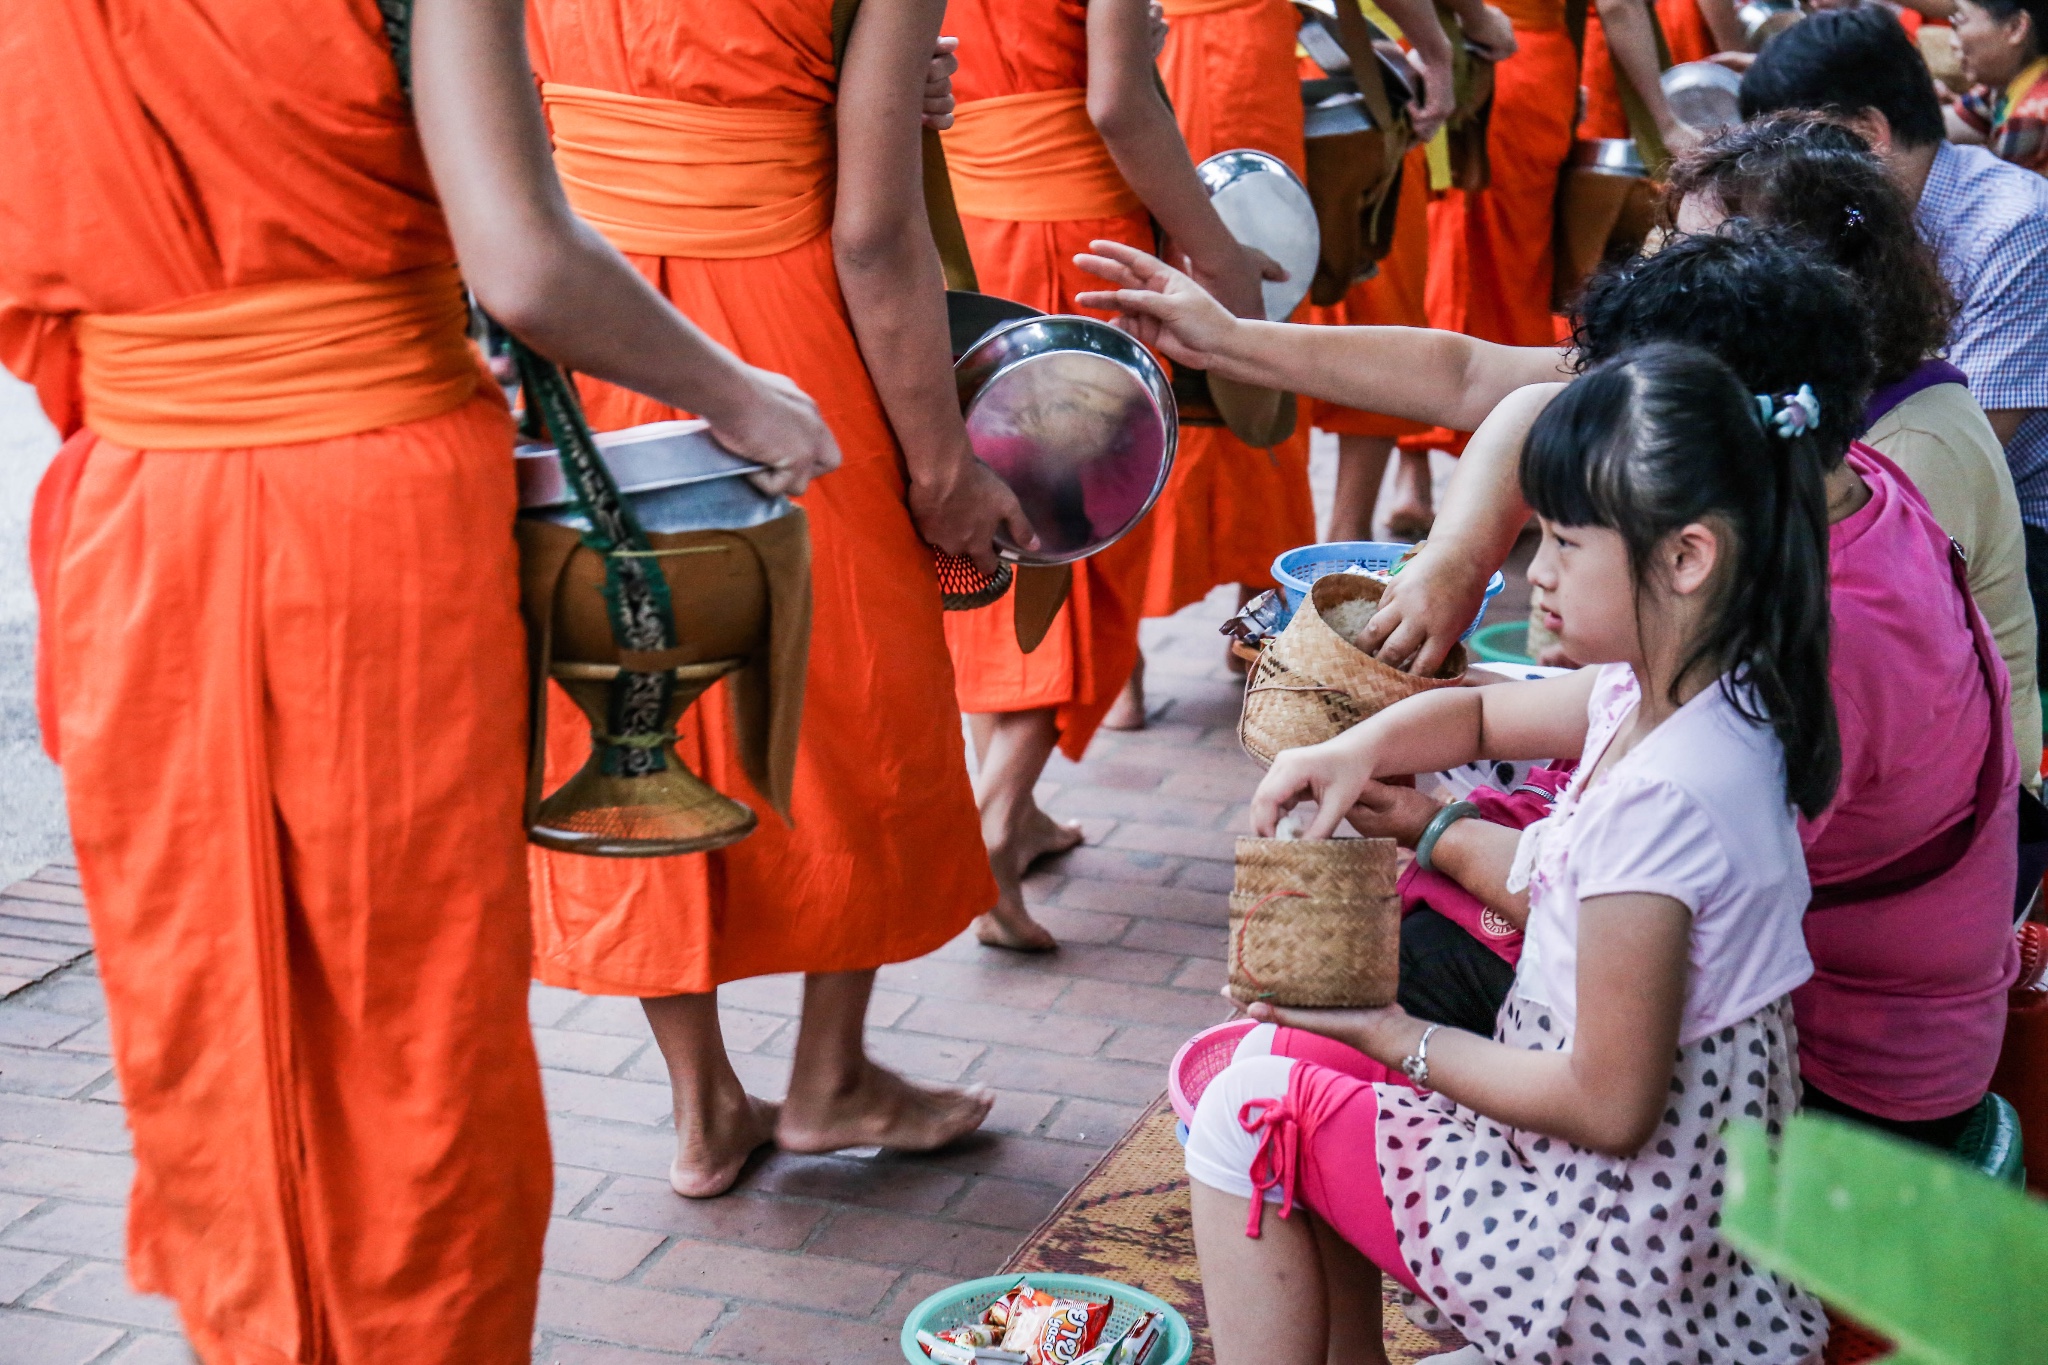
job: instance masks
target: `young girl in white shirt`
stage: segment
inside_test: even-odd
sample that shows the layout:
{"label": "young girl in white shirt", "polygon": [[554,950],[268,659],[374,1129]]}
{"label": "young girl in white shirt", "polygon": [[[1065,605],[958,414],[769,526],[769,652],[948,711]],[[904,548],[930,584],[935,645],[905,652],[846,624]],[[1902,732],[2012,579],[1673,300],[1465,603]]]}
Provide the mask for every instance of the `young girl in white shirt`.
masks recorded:
{"label": "young girl in white shirt", "polygon": [[[1317,802],[1307,837],[1327,838],[1346,817],[1364,835],[1393,835],[1491,904],[1525,896],[1528,940],[1492,1039],[1415,1020],[1402,1011],[1250,1010],[1260,1023],[1201,1097],[1186,1151],[1205,1294],[1219,1365],[1382,1365],[1379,1270],[1433,1305],[1486,1361],[1560,1365],[1795,1365],[1819,1357],[1827,1326],[1817,1301],[1737,1255],[1717,1232],[1725,1179],[1724,1122],[1751,1117],[1774,1129],[1795,1109],[1799,1086],[1789,993],[1812,973],[1800,929],[1809,891],[1794,813],[1817,814],[1831,798],[1841,762],[1829,690],[1826,513],[1811,394],[1754,397],[1703,350],[1649,346],[1587,375],[1549,401],[1526,441],[1520,479],[1544,532],[1530,575],[1569,654],[1598,664],[1548,681],[1429,692],[1398,704],[1328,743],[1282,753],[1254,797],[1253,826],[1266,835],[1297,802]],[[1579,772],[1551,817],[1518,834],[1376,779],[1489,759],[1537,758],[1580,752]]]}

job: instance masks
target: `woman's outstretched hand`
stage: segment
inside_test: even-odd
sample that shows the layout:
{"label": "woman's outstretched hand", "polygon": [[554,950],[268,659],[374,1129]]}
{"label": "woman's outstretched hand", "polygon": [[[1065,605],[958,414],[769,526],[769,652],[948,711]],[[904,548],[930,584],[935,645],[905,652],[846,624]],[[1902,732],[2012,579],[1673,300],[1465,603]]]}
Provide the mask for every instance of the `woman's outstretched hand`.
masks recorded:
{"label": "woman's outstretched hand", "polygon": [[1191,278],[1150,254],[1116,241],[1092,241],[1090,252],[1075,256],[1077,266],[1113,284],[1113,289],[1081,293],[1075,298],[1079,306],[1117,313],[1116,325],[1177,363],[1209,370],[1239,325],[1232,313]]}
{"label": "woman's outstretched hand", "polygon": [[1271,838],[1285,814],[1304,799],[1313,799],[1319,808],[1303,839],[1328,839],[1369,786],[1375,786],[1371,756],[1347,750],[1334,740],[1321,744],[1286,750],[1279,754],[1252,797],[1250,815],[1253,831],[1261,837]]}

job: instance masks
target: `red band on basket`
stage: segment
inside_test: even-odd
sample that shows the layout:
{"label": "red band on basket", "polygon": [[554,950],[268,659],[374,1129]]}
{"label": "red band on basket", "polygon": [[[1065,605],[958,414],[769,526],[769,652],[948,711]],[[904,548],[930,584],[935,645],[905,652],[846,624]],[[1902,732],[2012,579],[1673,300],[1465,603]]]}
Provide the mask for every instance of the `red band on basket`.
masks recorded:
{"label": "red band on basket", "polygon": [[1309,898],[1309,893],[1297,890],[1285,889],[1268,893],[1259,899],[1246,914],[1239,927],[1237,936],[1238,968],[1259,992],[1258,999],[1269,998],[1274,993],[1266,989],[1246,963],[1244,936],[1256,914],[1269,902],[1280,897]]}

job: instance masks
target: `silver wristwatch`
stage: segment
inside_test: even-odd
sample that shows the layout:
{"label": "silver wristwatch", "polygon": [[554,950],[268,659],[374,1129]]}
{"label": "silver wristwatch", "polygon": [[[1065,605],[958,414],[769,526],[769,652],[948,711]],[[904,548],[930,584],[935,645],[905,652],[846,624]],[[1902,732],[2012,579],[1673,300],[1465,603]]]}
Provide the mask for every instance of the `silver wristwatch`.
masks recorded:
{"label": "silver wristwatch", "polygon": [[1399,1067],[1418,1088],[1428,1089],[1429,1067],[1427,1053],[1431,1037],[1442,1025],[1431,1022],[1425,1029],[1413,1052],[1402,1060]]}

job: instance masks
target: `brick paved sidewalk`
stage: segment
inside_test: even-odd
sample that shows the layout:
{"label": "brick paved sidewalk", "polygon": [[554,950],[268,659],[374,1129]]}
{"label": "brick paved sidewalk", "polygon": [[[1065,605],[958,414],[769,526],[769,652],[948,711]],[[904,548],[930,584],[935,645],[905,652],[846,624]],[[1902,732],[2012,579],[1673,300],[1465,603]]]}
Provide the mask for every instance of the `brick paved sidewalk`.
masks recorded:
{"label": "brick paved sidewalk", "polygon": [[[1146,628],[1154,725],[1142,734],[1101,736],[1084,765],[1055,758],[1043,789],[1049,809],[1084,822],[1089,843],[1032,879],[1031,902],[1066,946],[1055,956],[1027,959],[958,940],[924,959],[883,970],[870,1019],[876,1057],[916,1077],[989,1084],[1002,1094],[987,1135],[933,1157],[775,1155],[751,1170],[737,1194],[701,1204],[677,1199],[664,1182],[673,1142],[664,1072],[637,1003],[537,987],[530,998],[559,1166],[535,1361],[614,1365],[678,1358],[836,1365],[899,1360],[894,1338],[907,1308],[948,1281],[992,1272],[1163,1087],[1163,1064],[1188,1033],[1218,1019],[1231,842],[1257,771],[1236,747],[1237,684],[1223,668],[1222,597]],[[145,1364],[188,1360],[167,1301],[131,1295],[123,1279],[123,1201],[132,1170],[92,958],[82,958],[83,918],[71,871],[56,867],[8,890],[0,911],[0,1003],[0,1365]],[[774,977],[728,986],[721,994],[726,1033],[743,1079],[765,1095],[782,1093],[793,1039],[798,980]]]}

